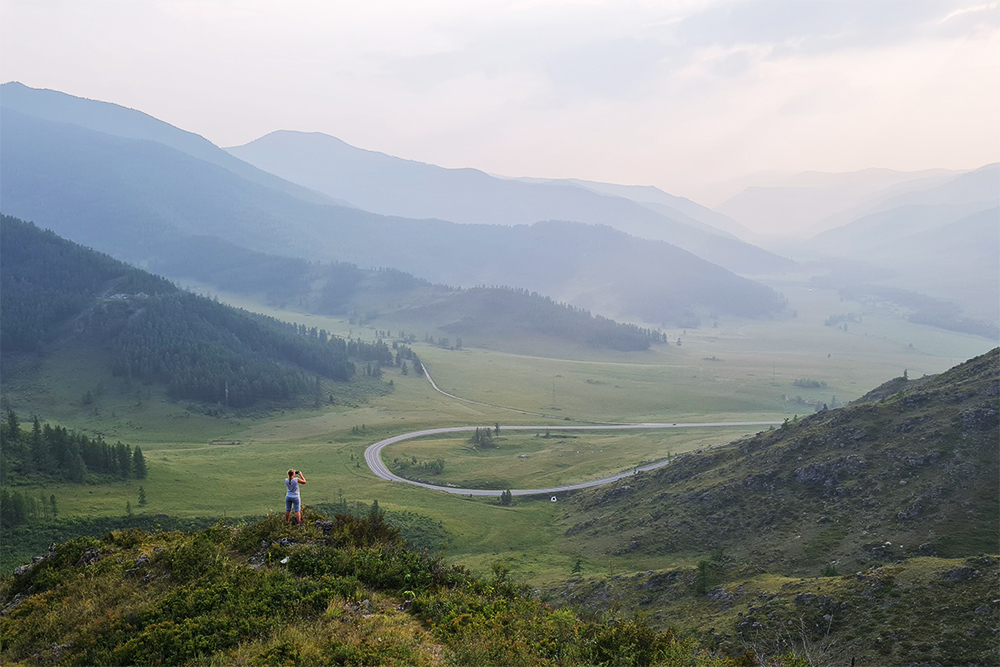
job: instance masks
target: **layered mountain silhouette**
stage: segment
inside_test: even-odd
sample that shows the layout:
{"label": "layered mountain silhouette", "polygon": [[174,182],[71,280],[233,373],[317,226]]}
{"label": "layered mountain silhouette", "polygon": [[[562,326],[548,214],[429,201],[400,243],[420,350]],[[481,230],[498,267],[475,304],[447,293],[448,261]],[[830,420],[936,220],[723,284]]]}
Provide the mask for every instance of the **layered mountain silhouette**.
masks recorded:
{"label": "layered mountain silhouette", "polygon": [[992,164],[931,187],[914,190],[875,201],[848,214],[867,212],[848,223],[817,235],[805,242],[805,250],[815,256],[834,256],[867,262],[893,272],[886,284],[917,291],[958,303],[967,313],[996,321],[1000,314],[1000,304],[997,299],[1000,289],[1000,165]]}
{"label": "layered mountain silhouette", "polygon": [[[64,96],[44,94],[33,107],[22,99],[8,107],[9,83],[2,93],[0,188],[4,212],[48,227],[62,235],[141,266],[167,264],[180,239],[210,236],[246,249],[311,260],[338,261],[397,268],[428,280],[455,285],[500,284],[529,289],[603,314],[660,323],[690,321],[695,309],[759,317],[783,309],[784,299],[773,290],[736,275],[670,243],[636,238],[610,227],[558,221],[513,226],[464,224],[387,216],[338,205],[325,198],[242,163],[230,164],[207,141],[120,106],[83,100],[87,127],[73,122]],[[93,129],[129,126],[139,127],[128,137]],[[14,86],[15,98],[26,91]]]}
{"label": "layered mountain silhouette", "polygon": [[449,169],[354,147],[330,135],[278,130],[245,145],[227,149],[234,155],[277,175],[369,211],[415,218],[437,218],[461,223],[514,225],[554,219],[606,225],[636,236],[671,243],[739,274],[772,274],[793,267],[792,261],[751,245],[713,225],[736,226],[724,216],[653,188],[632,190],[627,187],[577,181],[555,181],[499,178],[475,169]]}
{"label": "layered mountain silhouette", "polygon": [[566,179],[561,182],[578,185],[587,189],[632,200],[665,215],[694,226],[700,226],[710,231],[745,240],[753,236],[753,232],[732,218],[684,197],[673,195],[653,186],[623,185],[575,179]]}
{"label": "layered mountain silhouette", "polygon": [[268,173],[234,157],[203,137],[176,127],[142,112],[114,104],[81,98],[49,89],[34,89],[17,82],[9,82],[0,86],[0,101],[3,111],[11,110],[52,121],[69,123],[119,137],[154,141],[233,172],[250,181],[311,201],[330,202],[328,198]]}
{"label": "layered mountain silhouette", "polygon": [[907,192],[936,186],[955,178],[962,173],[945,170],[928,170],[916,172],[905,172],[887,169],[871,168],[858,171],[841,173],[805,172],[767,184],[753,185],[718,205],[717,210],[759,233],[776,234],[805,237],[845,224],[871,210],[860,210],[852,215],[844,213],[880,200]]}

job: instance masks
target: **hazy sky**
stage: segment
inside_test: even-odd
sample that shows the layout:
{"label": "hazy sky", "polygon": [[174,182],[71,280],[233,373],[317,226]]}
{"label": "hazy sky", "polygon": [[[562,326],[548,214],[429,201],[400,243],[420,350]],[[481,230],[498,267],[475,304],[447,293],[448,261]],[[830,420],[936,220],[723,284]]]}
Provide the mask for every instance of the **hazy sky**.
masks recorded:
{"label": "hazy sky", "polygon": [[134,107],[226,146],[244,143],[278,128],[327,132],[357,146],[451,167],[470,166],[507,175],[574,177],[658,186],[675,193],[711,200],[709,185],[759,172],[844,171],[876,166],[899,169],[972,168],[1000,159],[1000,14],[997,2],[899,1],[778,2],[649,1],[383,2],[216,0],[0,0],[0,78]]}

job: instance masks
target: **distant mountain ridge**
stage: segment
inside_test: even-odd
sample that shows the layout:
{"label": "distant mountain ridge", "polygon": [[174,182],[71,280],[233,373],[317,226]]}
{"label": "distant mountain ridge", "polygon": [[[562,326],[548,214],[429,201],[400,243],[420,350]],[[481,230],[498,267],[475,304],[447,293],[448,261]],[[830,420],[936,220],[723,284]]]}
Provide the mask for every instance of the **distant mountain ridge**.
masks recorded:
{"label": "distant mountain ridge", "polygon": [[251,181],[310,201],[329,202],[328,198],[319,193],[279,178],[238,159],[199,135],[183,130],[142,112],[115,104],[76,97],[55,90],[30,88],[18,82],[0,84],[0,109],[11,110],[52,121],[70,123],[89,129],[128,139],[142,139],[156,142],[231,171]]}
{"label": "distant mountain ridge", "polygon": [[[675,209],[664,212],[608,191],[574,182],[498,178],[475,169],[450,169],[353,147],[338,138],[315,132],[276,131],[242,146],[228,148],[229,152],[261,168],[335,198],[347,200],[359,208],[385,215],[438,219],[467,224],[520,225],[552,219],[606,225],[635,236],[669,242],[738,274],[776,273],[795,266],[792,261],[758,248]],[[703,218],[712,218],[705,208]],[[698,208],[690,202],[688,208]]]}
{"label": "distant mountain ridge", "polygon": [[743,240],[753,236],[753,232],[728,216],[683,197],[670,194],[654,186],[623,185],[575,179],[521,179],[531,181],[542,181],[573,184],[597,192],[629,199],[664,215],[694,226],[700,226],[708,231]]}
{"label": "distant mountain ridge", "polygon": [[757,233],[806,237],[849,222],[853,218],[845,216],[845,211],[864,206],[867,202],[915,190],[936,186],[958,177],[962,173],[943,170],[928,170],[920,172],[902,172],[893,170],[872,168],[854,172],[840,173],[805,172],[780,180],[777,184],[751,186],[717,206],[716,210],[733,218]]}
{"label": "distant mountain ridge", "polygon": [[352,262],[364,266],[390,266],[431,281],[455,285],[500,284],[529,289],[606,315],[636,319],[655,324],[691,320],[693,308],[757,317],[783,309],[783,299],[771,289],[737,276],[670,244],[634,238],[606,227],[551,221],[530,226],[465,225],[439,221],[395,218],[308,200],[246,180],[232,171],[153,141],[130,139],[25,114],[5,107],[0,132],[0,192],[5,212],[43,224],[68,237],[143,266],[164,259],[177,239],[211,235],[251,250],[315,260]]}
{"label": "distant mountain ridge", "polygon": [[1000,164],[991,164],[953,178],[944,183],[878,199],[843,214],[847,217],[859,215],[850,222],[816,235],[800,244],[801,250],[817,257],[838,257],[862,261],[894,272],[895,276],[881,281],[888,285],[921,292],[958,303],[974,317],[1000,321],[1000,241]]}
{"label": "distant mountain ridge", "polygon": [[813,238],[825,236],[866,217],[905,207],[925,206],[941,208],[947,214],[946,207],[950,207],[956,217],[1000,205],[1000,164],[993,163],[965,173],[944,178],[938,176],[908,182],[887,188],[857,206],[838,212],[820,222],[828,230],[819,233]]}

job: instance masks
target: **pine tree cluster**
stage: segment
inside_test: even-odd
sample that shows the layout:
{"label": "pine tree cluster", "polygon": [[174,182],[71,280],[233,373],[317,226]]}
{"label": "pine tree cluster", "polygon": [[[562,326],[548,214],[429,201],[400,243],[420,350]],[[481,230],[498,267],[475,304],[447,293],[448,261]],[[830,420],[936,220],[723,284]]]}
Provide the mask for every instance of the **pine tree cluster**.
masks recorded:
{"label": "pine tree cluster", "polygon": [[84,483],[89,474],[113,475],[125,479],[144,479],[147,475],[147,464],[141,448],[119,442],[109,444],[100,437],[91,438],[59,426],[42,425],[37,417],[33,417],[30,430],[23,429],[15,412],[9,409],[5,418],[0,424],[0,485],[43,475],[63,482]]}

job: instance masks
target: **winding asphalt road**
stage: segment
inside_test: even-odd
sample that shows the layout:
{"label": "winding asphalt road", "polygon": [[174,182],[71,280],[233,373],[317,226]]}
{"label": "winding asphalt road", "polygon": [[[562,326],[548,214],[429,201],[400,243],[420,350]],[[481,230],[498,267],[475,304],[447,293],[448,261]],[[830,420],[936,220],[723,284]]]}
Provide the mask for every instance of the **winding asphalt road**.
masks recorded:
{"label": "winding asphalt road", "polygon": [[[434,485],[407,479],[393,474],[385,465],[381,459],[381,450],[388,445],[425,436],[450,433],[471,432],[483,426],[460,426],[422,430],[394,436],[370,445],[365,452],[365,461],[370,470],[377,476],[388,481],[405,483],[430,489],[460,495],[485,496],[499,496],[502,490],[469,489]],[[670,429],[709,427],[755,426],[768,426],[782,423],[780,422],[761,422],[658,423],[643,423],[608,425],[550,426],[552,425],[535,426],[515,425],[501,426],[501,431],[537,431],[544,430],[557,431]],[[640,472],[656,469],[668,465],[671,459],[667,459],[645,465],[608,477],[581,483],[547,488],[525,489],[512,489],[511,493],[516,496],[545,495],[603,485],[631,476]]]}
{"label": "winding asphalt road", "polygon": [[[393,474],[381,460],[381,450],[388,445],[416,438],[433,435],[474,431],[482,426],[459,426],[422,430],[394,436],[370,445],[365,451],[365,463],[375,475],[387,481],[404,483],[458,495],[485,496],[500,496],[502,490],[469,489],[435,485],[407,479]],[[740,422],[668,423],[600,423],[588,425],[547,425],[537,426],[515,425],[501,426],[501,430],[512,431],[539,431],[545,429],[552,431],[636,430],[747,426],[767,426],[781,424],[773,421]],[[575,484],[535,489],[512,489],[511,494],[516,496],[545,495],[603,485],[646,471],[653,470],[668,465],[672,459],[665,459],[605,478]],[[438,388],[424,367],[425,375],[435,390],[455,400],[505,409],[524,414],[540,414],[475,401],[449,394]]]}

